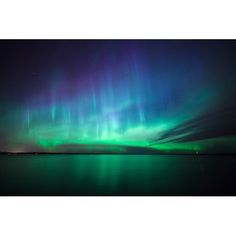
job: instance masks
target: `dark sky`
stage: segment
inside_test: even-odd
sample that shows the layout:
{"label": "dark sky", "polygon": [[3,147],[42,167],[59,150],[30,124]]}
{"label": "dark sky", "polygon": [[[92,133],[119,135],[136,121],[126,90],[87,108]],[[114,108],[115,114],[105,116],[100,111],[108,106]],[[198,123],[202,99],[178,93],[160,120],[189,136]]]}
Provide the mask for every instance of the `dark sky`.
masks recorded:
{"label": "dark sky", "polygon": [[104,144],[136,146],[158,148],[176,150],[206,151],[219,150],[223,152],[236,151],[235,143],[236,127],[236,41],[205,40],[117,40],[0,40],[0,47],[0,146],[1,150],[16,151],[61,150],[61,147],[79,145]]}

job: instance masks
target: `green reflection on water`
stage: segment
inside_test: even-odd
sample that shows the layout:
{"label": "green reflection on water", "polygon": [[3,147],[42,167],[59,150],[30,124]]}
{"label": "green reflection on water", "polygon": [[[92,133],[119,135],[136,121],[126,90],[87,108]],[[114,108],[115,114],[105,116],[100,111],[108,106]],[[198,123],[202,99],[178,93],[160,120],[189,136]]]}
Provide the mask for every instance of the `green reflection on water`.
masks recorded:
{"label": "green reflection on water", "polygon": [[41,195],[148,195],[183,194],[187,191],[194,194],[194,191],[199,192],[199,184],[201,184],[202,173],[199,168],[199,164],[193,156],[157,155],[124,155],[102,154],[58,155],[54,155],[13,155],[9,158],[0,158],[2,168],[4,167],[5,174],[1,180],[2,184],[9,187],[3,191],[10,193]]}

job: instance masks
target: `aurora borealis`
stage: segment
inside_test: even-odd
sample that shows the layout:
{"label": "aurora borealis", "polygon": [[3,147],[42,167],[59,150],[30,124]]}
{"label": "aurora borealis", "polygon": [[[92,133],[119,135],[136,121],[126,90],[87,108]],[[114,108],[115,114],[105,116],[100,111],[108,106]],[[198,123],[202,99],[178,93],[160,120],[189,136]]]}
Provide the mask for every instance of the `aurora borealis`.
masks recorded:
{"label": "aurora borealis", "polygon": [[33,40],[12,41],[0,41],[0,76],[1,80],[0,97],[0,147],[1,151],[18,152],[112,152],[125,153],[136,150],[142,150],[171,153],[227,153],[236,151],[236,98],[236,41],[146,40]]}

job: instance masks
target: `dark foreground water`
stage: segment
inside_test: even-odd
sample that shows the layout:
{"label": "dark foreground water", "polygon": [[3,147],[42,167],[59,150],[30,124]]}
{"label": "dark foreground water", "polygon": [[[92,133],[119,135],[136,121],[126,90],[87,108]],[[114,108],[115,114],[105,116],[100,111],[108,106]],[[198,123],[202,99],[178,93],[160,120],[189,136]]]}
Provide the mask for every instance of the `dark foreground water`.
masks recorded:
{"label": "dark foreground water", "polygon": [[0,195],[67,195],[106,196],[129,196],[184,195],[236,195],[236,156],[212,156],[170,155],[112,155],[108,154],[102,155],[83,155],[4,155],[0,156]]}

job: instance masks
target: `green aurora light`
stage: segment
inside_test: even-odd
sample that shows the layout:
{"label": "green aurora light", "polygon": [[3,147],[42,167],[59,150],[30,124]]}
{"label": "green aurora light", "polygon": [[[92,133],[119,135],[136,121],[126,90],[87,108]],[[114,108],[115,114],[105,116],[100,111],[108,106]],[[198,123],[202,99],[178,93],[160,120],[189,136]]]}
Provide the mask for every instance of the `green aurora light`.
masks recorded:
{"label": "green aurora light", "polygon": [[[232,128],[226,127],[230,132],[216,131],[226,124],[234,124],[235,115],[227,116],[227,120],[221,116],[226,110],[226,114],[233,110],[233,106],[225,106],[235,92],[234,87],[229,82],[233,78],[232,73],[227,77],[220,72],[218,74],[217,59],[213,66],[207,62],[209,52],[204,52],[199,43],[195,42],[190,43],[186,46],[165,42],[153,42],[148,46],[148,42],[142,41],[139,46],[132,46],[128,48],[119,42],[109,43],[110,47],[106,46],[106,42],[102,42],[103,48],[98,42],[93,53],[89,49],[80,55],[77,48],[78,64],[72,55],[60,51],[68,56],[59,63],[47,74],[39,74],[41,80],[46,81],[44,85],[39,88],[31,85],[31,89],[25,101],[14,104],[9,101],[1,102],[3,115],[1,119],[0,126],[1,132],[4,137],[5,151],[20,152],[34,151],[45,152],[110,152],[125,153],[142,150],[164,153],[190,153],[235,152],[236,136]],[[61,63],[72,64],[74,68],[64,68]],[[81,61],[83,55],[86,59],[86,66]],[[229,92],[225,98],[223,90]],[[193,47],[201,48],[201,53]],[[39,67],[45,65],[41,61]],[[24,79],[26,84],[29,79]]]}

